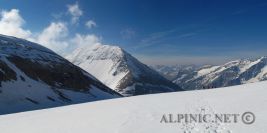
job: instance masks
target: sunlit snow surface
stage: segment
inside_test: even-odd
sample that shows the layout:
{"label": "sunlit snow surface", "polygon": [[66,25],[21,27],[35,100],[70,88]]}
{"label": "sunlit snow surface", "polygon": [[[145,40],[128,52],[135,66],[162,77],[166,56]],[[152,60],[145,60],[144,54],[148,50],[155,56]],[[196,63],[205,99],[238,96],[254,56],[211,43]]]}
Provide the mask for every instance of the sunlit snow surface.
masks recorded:
{"label": "sunlit snow surface", "polygon": [[[266,125],[267,121],[266,111],[267,109],[267,82],[261,82],[259,83],[254,83],[238,86],[223,88],[208,90],[191,91],[149,95],[115,99],[81,104],[29,112],[14,114],[0,116],[0,131],[4,133],[77,133],[86,133],[90,132],[95,133],[266,133],[267,129]],[[163,114],[194,113],[234,113],[242,114],[247,111],[254,112],[256,119],[254,123],[250,125],[245,124],[240,120],[236,123],[229,123],[225,124],[217,123],[208,123],[204,124],[198,123],[160,123]]]}

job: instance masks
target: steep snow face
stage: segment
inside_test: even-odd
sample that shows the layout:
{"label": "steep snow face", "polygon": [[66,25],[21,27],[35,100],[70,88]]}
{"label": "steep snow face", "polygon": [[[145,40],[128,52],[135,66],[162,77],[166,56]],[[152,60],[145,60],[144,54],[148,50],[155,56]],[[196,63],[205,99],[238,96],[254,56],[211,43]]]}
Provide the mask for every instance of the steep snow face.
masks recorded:
{"label": "steep snow face", "polygon": [[239,85],[239,84],[255,82],[262,81],[267,79],[267,73],[266,69],[267,63],[267,57],[261,57],[261,58],[254,60],[248,60],[250,59],[232,61],[220,66],[206,66],[194,71],[189,72],[186,76],[182,77],[178,76],[173,82],[178,84],[182,86],[182,88],[187,89],[200,89],[200,88],[204,89],[217,87],[221,87],[233,85]]}
{"label": "steep snow face", "polygon": [[179,86],[174,84],[163,77],[156,72],[140,62],[132,56],[119,47],[115,46],[103,45],[95,45],[93,46],[89,46],[76,49],[73,53],[66,57],[70,61],[75,64],[79,66],[96,77],[106,85],[120,93],[126,96],[165,92],[177,91],[181,90]]}
{"label": "steep snow face", "polygon": [[[96,45],[94,46],[83,48],[78,48],[78,49],[74,51],[75,52],[66,58],[70,60],[70,61],[79,66],[93,75],[104,83],[111,88],[116,88],[117,84],[128,72],[129,71],[122,66],[119,65],[125,65],[120,63],[121,59],[123,58],[123,54],[122,50],[118,47],[112,47],[105,45],[104,46],[100,45]],[[118,70],[116,69],[119,68]]]}
{"label": "steep snow face", "polygon": [[104,85],[94,77],[48,49],[37,44],[24,40],[12,37],[0,35],[0,114],[12,113],[17,112],[58,106],[104,99],[119,97],[117,93]]}
{"label": "steep snow face", "polygon": [[[95,133],[266,133],[267,129],[266,125],[267,121],[266,111],[267,109],[266,98],[267,90],[267,82],[263,82],[209,90],[203,90],[179,92],[129,97],[82,104],[42,110],[8,115],[0,116],[0,126],[1,132],[8,133],[62,133],[71,133],[75,132],[82,133],[88,133],[88,131]],[[179,114],[198,114],[205,115],[205,114],[213,116],[215,114],[239,114],[239,115],[235,124],[232,116],[230,118],[230,122],[213,122],[201,123],[199,122],[185,123],[183,118],[181,123],[162,123],[160,122],[164,114],[166,115],[173,114],[173,121],[177,120],[176,115]],[[244,123],[243,119],[246,120],[253,121],[252,117],[242,117],[243,114],[248,111],[254,113],[256,120],[250,125]],[[171,121],[168,116],[168,121]]]}

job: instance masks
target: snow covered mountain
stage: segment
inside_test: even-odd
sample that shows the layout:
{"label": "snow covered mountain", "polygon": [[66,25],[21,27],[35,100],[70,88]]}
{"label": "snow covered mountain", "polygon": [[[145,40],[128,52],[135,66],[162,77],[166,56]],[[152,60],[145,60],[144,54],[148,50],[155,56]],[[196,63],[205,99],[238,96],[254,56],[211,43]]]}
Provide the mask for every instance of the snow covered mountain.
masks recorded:
{"label": "snow covered mountain", "polygon": [[[2,133],[77,133],[88,133],[88,131],[95,133],[266,133],[267,129],[267,117],[266,113],[267,107],[266,100],[267,88],[267,81],[258,83],[254,83],[243,85],[216,89],[208,90],[202,90],[178,92],[170,93],[147,95],[107,100],[67,106],[49,109],[0,116],[0,128]],[[198,114],[205,115],[226,114],[228,117],[230,122],[193,122],[185,123],[184,119],[179,123],[161,123],[162,115],[168,115],[173,113],[173,121],[177,120],[176,114]],[[247,124],[243,122],[247,122],[253,121],[253,115],[244,115],[246,111],[254,114],[255,121],[251,124]],[[238,114],[236,123],[235,123],[231,114]]]}
{"label": "snow covered mountain", "polygon": [[24,40],[13,37],[0,35],[0,114],[12,113],[17,112],[52,107],[71,104],[98,100],[119,97],[119,94],[107,87],[95,78],[80,68],[46,48],[37,44]]}
{"label": "snow covered mountain", "polygon": [[263,81],[267,79],[267,57],[263,57],[253,60],[249,59],[245,59],[233,61],[227,63],[220,66],[213,66],[209,65],[201,67],[202,68],[195,70],[197,71],[190,71],[184,75],[180,76],[178,75],[176,79],[172,82],[179,84],[182,88],[190,90],[191,89],[204,89],[221,87],[234,85],[238,85],[246,83],[250,83],[254,82]]}
{"label": "snow covered mountain", "polygon": [[172,66],[164,65],[154,65],[149,67],[151,67],[151,68],[155,70],[163,76],[169,80],[172,81],[176,79],[178,78],[176,77],[183,77],[187,75],[185,74],[191,73],[193,71],[197,70],[198,66],[194,65],[170,65]]}
{"label": "snow covered mountain", "polygon": [[179,86],[171,82],[163,77],[155,71],[139,61],[128,53],[119,47],[106,45],[96,44],[98,45],[91,46],[81,47],[75,50],[73,53],[66,57],[69,61],[78,66],[82,68],[93,75],[102,82],[109,87],[115,90],[121,94],[127,96],[146,94],[177,91],[182,91]]}

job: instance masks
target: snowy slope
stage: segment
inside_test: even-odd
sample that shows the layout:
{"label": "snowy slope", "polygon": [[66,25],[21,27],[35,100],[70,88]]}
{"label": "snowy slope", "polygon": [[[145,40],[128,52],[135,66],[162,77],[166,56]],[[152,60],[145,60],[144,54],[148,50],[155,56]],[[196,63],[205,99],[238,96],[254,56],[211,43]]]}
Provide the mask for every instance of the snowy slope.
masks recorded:
{"label": "snowy slope", "polygon": [[117,97],[119,96],[118,94],[104,85],[94,77],[48,49],[37,44],[24,40],[12,37],[0,35],[0,114],[12,113],[17,112],[52,107],[71,104],[98,100]]}
{"label": "snowy slope", "polygon": [[216,66],[204,66],[194,71],[189,71],[184,75],[177,75],[176,79],[173,80],[174,83],[179,84],[182,88],[191,90],[192,89],[202,89],[222,87],[234,85],[238,85],[246,83],[250,83],[254,82],[263,81],[267,79],[267,57],[260,57],[262,58],[254,59],[255,60],[247,59],[237,60],[226,63],[222,65]]}
{"label": "snowy slope", "polygon": [[[267,95],[267,82],[260,82],[231,87],[208,90],[204,90],[180,92],[148,95],[124,98],[115,99],[68,106],[22,113],[0,116],[0,126],[1,132],[8,133],[48,133],[71,133],[75,132],[82,133],[88,133],[88,131],[95,133],[266,133],[267,129],[266,125],[267,121],[266,111],[267,109]],[[163,114],[183,114],[187,113],[216,114],[242,114],[248,111],[254,113],[255,117],[255,122],[249,125],[243,123],[242,117],[237,117],[237,123],[167,123],[160,123]]]}
{"label": "snowy slope", "polygon": [[73,53],[66,57],[69,61],[82,68],[93,75],[102,82],[109,87],[126,96],[145,94],[165,92],[180,91],[180,87],[169,81],[147,66],[143,64],[136,59],[128,53],[119,47],[115,46],[103,45],[98,45],[81,47],[75,50]]}

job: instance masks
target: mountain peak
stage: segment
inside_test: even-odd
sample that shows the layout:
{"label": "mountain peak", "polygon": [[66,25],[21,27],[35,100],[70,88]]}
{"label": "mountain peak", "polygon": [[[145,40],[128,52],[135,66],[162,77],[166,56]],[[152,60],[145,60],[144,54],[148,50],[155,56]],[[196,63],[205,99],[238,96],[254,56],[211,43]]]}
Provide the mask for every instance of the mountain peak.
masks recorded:
{"label": "mountain peak", "polygon": [[135,95],[154,93],[166,92],[177,91],[182,89],[178,86],[169,81],[147,66],[139,61],[121,48],[117,46],[101,45],[96,46],[88,48],[81,48],[74,51],[73,53],[66,57],[68,60],[79,66],[88,72],[92,74],[106,85],[120,93],[126,96]]}

